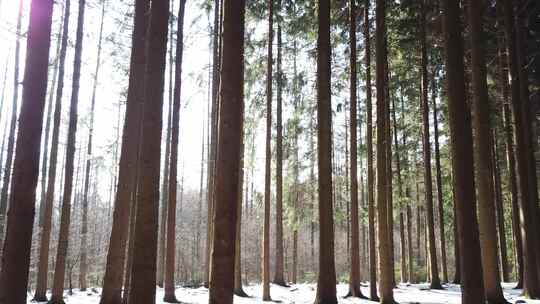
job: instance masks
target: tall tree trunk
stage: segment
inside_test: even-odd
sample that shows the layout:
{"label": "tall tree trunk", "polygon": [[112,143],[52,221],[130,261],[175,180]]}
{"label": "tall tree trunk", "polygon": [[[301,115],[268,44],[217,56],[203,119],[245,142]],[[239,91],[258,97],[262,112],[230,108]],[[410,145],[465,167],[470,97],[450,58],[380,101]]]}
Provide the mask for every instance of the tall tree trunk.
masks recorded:
{"label": "tall tree trunk", "polygon": [[63,303],[63,291],[66,268],[66,261],[68,253],[69,234],[71,217],[71,200],[73,193],[73,184],[74,162],[76,147],[76,139],[78,111],[81,64],[84,27],[84,21],[86,0],[79,0],[79,12],[77,22],[73,76],[71,102],[70,100],[69,122],[67,140],[64,186],[63,192],[60,223],[60,228],[55,268],[52,295],[49,303],[54,304],[58,304]]}
{"label": "tall tree trunk", "polygon": [[35,209],[35,195],[39,172],[40,145],[41,141],[43,116],[47,86],[47,77],[53,6],[53,1],[32,1],[30,11],[25,68],[23,93],[17,144],[14,163],[12,194],[11,198],[12,204],[7,222],[7,229],[2,259],[2,270],[0,274],[0,303],[22,304],[26,303],[32,234]]}
{"label": "tall tree trunk", "polygon": [[[56,55],[51,85],[48,92],[49,93],[47,103],[47,111],[45,123],[43,145],[43,154],[41,164],[41,183],[40,187],[41,192],[39,210],[39,223],[40,233],[43,226],[45,208],[47,183],[47,176],[48,172],[47,169],[49,162],[49,145],[51,121],[54,105],[54,94],[57,82],[58,73],[59,67],[61,46],[62,38],[64,9],[62,4],[61,23],[57,34]],[[0,111],[2,110],[3,102],[3,95],[0,102]],[[1,114],[0,116],[0,122],[1,120]],[[0,164],[2,164],[1,159]]]}
{"label": "tall tree trunk", "polygon": [[451,140],[452,164],[455,181],[455,198],[457,213],[457,217],[461,265],[462,304],[482,303],[485,301],[478,227],[474,184],[473,149],[471,122],[470,112],[467,103],[464,75],[462,32],[459,21],[459,3],[451,0],[445,0],[443,3],[445,48],[446,52],[447,82],[449,121]]}
{"label": "tall tree trunk", "polygon": [[103,26],[105,14],[105,1],[102,1],[101,23],[100,26],[97,50],[97,58],[96,67],[94,73],[91,103],[89,132],[87,146],[87,156],[85,172],[85,177],[83,197],[82,224],[81,231],[80,261],[79,280],[79,287],[81,291],[85,291],[87,286],[87,256],[88,246],[87,242],[88,224],[88,194],[92,157],[94,122],[95,108],[96,92],[98,84],[98,79],[101,63],[102,42],[103,36]]}
{"label": "tall tree trunk", "polygon": [[64,83],[65,63],[67,48],[69,28],[70,10],[70,0],[66,0],[64,4],[63,22],[61,44],[58,61],[58,81],[56,91],[55,107],[53,121],[53,129],[51,141],[51,149],[50,153],[46,195],[44,205],[42,229],[40,235],[40,249],[38,267],[38,271],[36,279],[36,288],[34,298],[35,301],[46,301],[47,284],[49,268],[49,253],[54,197],[55,192],[58,155],[59,137],[62,101]]}
{"label": "tall tree trunk", "polygon": [[427,245],[429,256],[428,260],[430,272],[428,274],[431,289],[442,289],[438,271],[437,254],[436,250],[435,231],[433,204],[432,175],[431,168],[431,150],[429,124],[428,81],[429,83],[427,68],[428,62],[426,34],[426,9],[424,0],[421,3],[420,30],[421,56],[421,82],[422,98],[421,103],[422,117],[423,123],[422,138],[424,169],[424,186],[426,210],[427,222]]}
{"label": "tall tree trunk", "polygon": [[123,129],[121,153],[119,163],[118,180],[108,252],[100,304],[120,304],[122,300],[122,289],[124,273],[129,277],[130,271],[125,271],[125,266],[132,263],[125,263],[128,234],[129,229],[131,232],[130,215],[134,218],[134,212],[129,210],[135,207],[136,180],[142,112],[142,105],[144,101],[144,72],[146,59],[144,50],[145,42],[145,32],[148,21],[146,17],[150,0],[137,0],[135,4],[134,25],[132,36],[132,50],[130,62],[130,70],[125,119]]}
{"label": "tall tree trunk", "polygon": [[223,38],[222,49],[223,59],[221,73],[222,85],[220,91],[219,130],[220,137],[217,157],[215,187],[216,198],[214,215],[215,225],[213,237],[212,261],[210,277],[209,304],[231,304],[233,300],[234,274],[235,240],[237,217],[240,163],[242,141],[244,97],[243,89],[244,69],[244,30],[245,0],[233,1],[225,0],[223,10]]}
{"label": "tall tree trunk", "polygon": [[473,120],[475,135],[473,139],[475,144],[474,146],[476,173],[475,181],[478,186],[479,227],[480,233],[484,287],[486,294],[486,300],[490,303],[506,303],[502,291],[500,280],[499,263],[497,245],[497,232],[493,182],[493,168],[490,155],[492,155],[492,137],[489,113],[489,99],[487,85],[487,75],[484,54],[484,49],[480,42],[483,41],[482,11],[483,7],[480,1],[468,1],[468,20],[470,32],[471,46],[472,79],[473,89],[472,108],[474,112]]}
{"label": "tall tree trunk", "polygon": [[437,104],[437,84],[435,78],[435,69],[432,81],[432,94],[434,127],[435,155],[436,175],[437,193],[439,228],[439,241],[441,252],[441,264],[442,268],[443,282],[449,282],[448,277],[446,246],[445,224],[444,211],[443,186],[442,181],[442,174],[440,154],[438,118],[439,120]]}
{"label": "tall tree trunk", "polygon": [[514,1],[504,0],[504,22],[511,79],[512,106],[514,122],[515,126],[514,131],[514,136],[516,140],[515,152],[516,156],[518,181],[521,197],[518,214],[520,219],[520,229],[523,246],[524,294],[529,297],[534,298],[540,297],[540,288],[538,274],[536,270],[537,265],[536,250],[537,250],[534,237],[535,225],[533,213],[537,207],[532,202],[536,196],[531,189],[530,176],[529,174],[534,165],[529,163],[530,159],[527,142],[528,142],[528,133],[529,113],[525,110],[528,97],[522,94],[520,86],[525,74],[522,68],[522,59],[519,53],[523,47],[521,38],[517,26],[519,21],[514,16]]}
{"label": "tall tree trunk", "polygon": [[[509,69],[507,51],[503,37],[499,37],[499,54],[500,84],[502,92],[503,100],[501,104],[502,108],[503,123],[505,143],[505,153],[508,171],[508,181],[512,211],[512,227],[515,247],[517,254],[517,288],[522,288],[523,284],[523,253],[518,210],[518,192],[516,176],[516,170],[512,121],[509,96]],[[504,10],[502,0],[497,1],[497,9],[502,15]]]}
{"label": "tall tree trunk", "polygon": [[298,51],[296,38],[293,43],[293,85],[293,97],[294,113],[293,117],[294,121],[294,133],[293,137],[294,159],[294,193],[293,199],[294,217],[293,240],[293,258],[292,281],[293,284],[297,284],[298,272],[298,212],[300,196],[299,183],[300,166],[299,155],[299,145],[298,145],[300,129],[300,108],[301,104],[297,65],[297,55]]}
{"label": "tall tree trunk", "polygon": [[283,286],[286,286],[284,275],[283,233],[283,157],[282,112],[282,89],[283,85],[282,58],[282,44],[281,19],[280,13],[281,9],[281,0],[277,0],[277,11],[276,15],[277,23],[277,96],[276,135],[276,234],[275,238],[276,244],[276,257],[274,278],[273,283]]}
{"label": "tall tree trunk", "polygon": [[156,267],[158,207],[159,195],[160,159],[161,152],[162,116],[164,75],[167,47],[169,0],[157,0],[151,2],[151,14],[147,33],[145,81],[145,88],[141,134],[140,155],[140,173],[138,183],[138,196],[135,221],[134,241],[130,288],[128,292],[128,304],[155,303]]}
{"label": "tall tree trunk", "polygon": [[[174,89],[174,98],[172,112],[172,125],[170,165],[170,173],[168,189],[169,193],[168,197],[167,226],[166,238],[167,242],[166,247],[165,274],[165,287],[164,302],[174,303],[178,302],[175,295],[175,263],[176,246],[175,242],[176,236],[176,213],[178,178],[177,174],[179,133],[180,108],[181,102],[182,75],[183,55],[184,48],[183,37],[186,0],[180,0],[178,15],[177,36]],[[200,243],[196,243],[197,248]]]}
{"label": "tall tree trunk", "polygon": [[23,0],[19,0],[19,8],[17,20],[16,32],[15,56],[13,86],[13,93],[11,111],[11,117],[6,160],[4,167],[4,174],[2,184],[2,189],[0,193],[0,248],[3,248],[3,244],[6,221],[6,212],[9,207],[9,201],[10,183],[12,175],[12,169],[13,155],[15,148],[15,134],[17,122],[17,115],[19,94],[20,76],[19,68],[21,42],[20,42],[22,35],[21,31],[23,11]]}
{"label": "tall tree trunk", "polygon": [[357,70],[356,63],[357,59],[356,42],[356,25],[357,13],[355,0],[349,0],[349,28],[350,68],[349,72],[350,84],[350,121],[349,125],[350,131],[350,184],[351,182],[350,195],[351,233],[350,260],[350,270],[349,295],[355,297],[364,297],[360,289],[360,267],[359,244],[359,229],[358,206],[358,185],[357,162]]}
{"label": "tall tree trunk", "polygon": [[376,5],[376,76],[377,98],[377,177],[377,211],[379,264],[380,274],[379,281],[380,303],[394,303],[393,295],[394,275],[392,272],[391,257],[391,251],[388,217],[388,192],[392,190],[388,186],[388,153],[387,149],[388,141],[388,111],[389,107],[386,89],[387,83],[386,67],[387,65],[386,20],[386,4],[384,0],[377,0]]}
{"label": "tall tree trunk", "polygon": [[207,169],[208,188],[207,192],[207,228],[205,258],[205,277],[204,284],[208,287],[210,275],[211,253],[211,247],[213,243],[213,221],[215,194],[215,180],[218,131],[219,97],[220,70],[221,60],[220,62],[221,52],[220,44],[221,38],[221,23],[220,12],[223,10],[222,7],[223,0],[216,0],[214,4],[213,45],[212,87],[211,126],[211,134],[209,152],[209,157]]}
{"label": "tall tree trunk", "polygon": [[161,201],[159,219],[158,245],[157,264],[157,286],[164,287],[165,266],[166,250],[166,245],[167,223],[168,213],[169,195],[170,191],[169,187],[170,169],[171,147],[172,116],[173,108],[173,99],[169,100],[167,125],[165,143],[165,155],[163,166],[163,175],[161,191]]}
{"label": "tall tree trunk", "polygon": [[271,168],[272,152],[271,148],[272,118],[272,85],[273,77],[272,73],[273,53],[273,0],[268,0],[268,39],[267,50],[266,101],[266,126],[265,159],[265,174],[264,197],[264,215],[262,253],[262,269],[263,301],[271,301],[269,284],[270,278],[270,216],[271,194]]}
{"label": "tall tree trunk", "polygon": [[396,114],[396,108],[395,101],[396,100],[392,99],[392,112],[393,136],[395,149],[396,153],[396,167],[398,188],[399,200],[399,220],[400,242],[400,250],[401,257],[400,266],[401,278],[401,282],[407,282],[407,273],[406,250],[406,245],[404,219],[404,212],[403,207],[401,202],[400,202],[404,195],[403,190],[403,183],[401,173],[401,165],[400,152],[398,138],[398,130]]}
{"label": "tall tree trunk", "polygon": [[505,214],[504,207],[504,203],[502,193],[498,149],[498,135],[495,129],[493,131],[493,136],[494,142],[492,146],[492,152],[493,176],[493,180],[495,192],[495,203],[498,237],[498,244],[500,257],[499,262],[501,268],[500,279],[504,282],[508,282],[509,279],[508,274],[507,245],[506,238],[505,220],[504,215]]}
{"label": "tall tree trunk", "polygon": [[373,301],[378,301],[379,299],[377,292],[377,262],[375,234],[375,213],[374,190],[373,150],[373,136],[372,101],[371,74],[371,60],[370,37],[369,12],[370,0],[365,0],[364,17],[364,29],[366,68],[366,101],[367,123],[366,133],[367,151],[367,178],[368,190],[367,194],[368,206],[369,262],[370,276],[369,274],[370,288],[370,294],[369,298]]}
{"label": "tall tree trunk", "polygon": [[336,292],[336,280],[334,250],[334,230],[332,194],[332,147],[331,128],[332,124],[331,97],[331,56],[330,33],[330,0],[318,0],[318,27],[317,50],[317,120],[318,168],[319,230],[319,270],[315,303],[322,304],[330,304],[337,303]]}

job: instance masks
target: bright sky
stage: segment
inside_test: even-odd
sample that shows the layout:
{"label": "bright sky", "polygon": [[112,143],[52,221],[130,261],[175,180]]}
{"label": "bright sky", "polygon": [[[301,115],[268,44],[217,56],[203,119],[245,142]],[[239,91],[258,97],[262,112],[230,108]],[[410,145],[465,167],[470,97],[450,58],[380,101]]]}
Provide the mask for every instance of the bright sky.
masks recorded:
{"label": "bright sky", "polygon": [[[186,186],[195,189],[199,188],[202,130],[206,118],[207,104],[208,50],[209,46],[208,29],[208,20],[194,2],[188,1],[186,12],[185,48],[183,73],[180,148],[179,165],[180,170],[184,168]],[[110,167],[114,149],[110,149],[112,143],[116,140],[118,120],[118,102],[126,102],[121,94],[128,87],[127,76],[117,68],[118,64],[128,67],[131,27],[131,18],[124,18],[122,14],[133,9],[118,1],[107,0],[107,8],[105,18],[101,71],[99,77],[96,102],[94,148],[94,157],[105,157],[107,169]],[[77,133],[78,145],[86,146],[88,130],[88,121],[93,81],[93,76],[97,59],[97,49],[101,8],[97,0],[87,1],[86,8],[83,53],[83,64],[81,76],[81,86],[79,100],[79,125]],[[18,0],[0,1],[0,39],[3,45],[0,49],[0,73],[2,81],[5,67],[7,61],[7,85],[3,96],[5,104],[1,110],[0,132],[3,136],[7,118],[11,112],[11,102],[13,93],[13,74],[16,20],[18,11]],[[71,75],[73,67],[73,59],[78,1],[71,0],[70,39],[66,62],[66,73],[63,100],[63,122],[67,122],[67,114],[71,92]],[[56,35],[59,29],[62,6],[55,0],[53,28],[53,39],[51,43],[51,62],[56,56]],[[99,188],[104,191],[108,191],[112,174],[105,168],[99,171]],[[22,38],[21,45],[20,79],[23,79],[26,39]],[[30,0],[23,0],[24,12],[22,31],[26,32]],[[168,109],[168,80],[169,70],[166,74],[164,120],[166,124]],[[65,124],[59,142],[66,143]],[[115,47],[111,39],[120,40],[123,45]],[[178,1],[175,1],[174,14],[177,15]],[[125,109],[123,105],[121,109],[122,116]],[[59,159],[64,159],[62,151]],[[104,200],[109,196],[103,195]],[[53,80],[50,74],[49,81]]]}

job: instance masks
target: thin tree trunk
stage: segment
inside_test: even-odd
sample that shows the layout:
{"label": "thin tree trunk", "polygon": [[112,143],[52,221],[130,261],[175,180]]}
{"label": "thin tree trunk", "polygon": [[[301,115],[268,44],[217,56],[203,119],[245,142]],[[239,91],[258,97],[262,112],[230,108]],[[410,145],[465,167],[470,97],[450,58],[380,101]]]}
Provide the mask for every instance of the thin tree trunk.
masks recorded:
{"label": "thin tree trunk", "polygon": [[262,297],[263,301],[271,301],[270,292],[270,222],[271,188],[271,170],[272,152],[271,148],[272,118],[272,83],[273,79],[272,75],[273,51],[273,0],[268,0],[268,34],[267,57],[266,94],[266,126],[265,159],[264,211],[264,216],[262,254],[262,277],[263,293]]}
{"label": "thin tree trunk", "polygon": [[[43,146],[43,154],[41,164],[41,191],[39,211],[39,223],[40,233],[43,226],[46,201],[47,177],[47,169],[49,162],[49,158],[48,154],[49,150],[49,145],[51,121],[54,105],[54,94],[57,82],[58,73],[59,67],[62,36],[63,27],[64,5],[62,4],[62,13],[61,23],[57,35],[56,56],[52,78],[52,82],[49,91],[47,106],[47,110],[44,133]],[[0,111],[2,111],[3,97],[0,106]],[[0,122],[1,120],[1,114],[0,116]],[[0,164],[2,164],[1,160]]]}
{"label": "thin tree trunk", "polygon": [[[498,38],[498,53],[500,77],[500,87],[503,99],[501,104],[502,108],[503,123],[505,143],[505,153],[508,171],[508,181],[512,211],[512,227],[514,238],[514,246],[517,253],[516,258],[517,279],[518,283],[516,288],[523,288],[523,253],[518,210],[518,193],[516,175],[516,170],[512,121],[509,96],[509,73],[508,50],[505,45],[504,32]],[[496,4],[498,17],[504,18],[504,4],[502,0],[498,0]],[[504,266],[503,269],[503,280],[506,281],[504,278]],[[502,27],[504,31],[504,24]]]}
{"label": "thin tree trunk", "polygon": [[140,173],[138,183],[138,196],[136,212],[130,288],[128,292],[128,304],[151,303],[155,302],[157,236],[158,206],[155,202],[159,200],[159,186],[162,122],[162,114],[164,75],[167,47],[169,4],[169,0],[156,0],[151,3],[151,13],[147,35],[145,81],[145,96],[144,100],[140,150]]}
{"label": "thin tree trunk", "polygon": [[439,228],[439,234],[440,238],[439,241],[441,252],[442,280],[444,282],[449,282],[448,277],[446,246],[445,224],[444,213],[443,185],[442,182],[442,173],[440,156],[439,133],[438,120],[439,118],[437,104],[437,84],[435,80],[435,70],[432,81],[432,94],[434,127],[435,155],[436,175],[437,193]]}
{"label": "thin tree trunk", "polygon": [[220,73],[222,84],[220,91],[220,100],[222,105],[219,110],[219,131],[220,137],[217,158],[215,187],[216,197],[215,212],[214,216],[215,226],[213,237],[212,266],[210,279],[209,304],[228,304],[233,303],[235,240],[237,217],[240,163],[242,141],[244,97],[243,88],[244,68],[244,30],[245,0],[225,1],[223,9],[223,38],[222,50],[223,54],[222,69]]}
{"label": "thin tree trunk", "polygon": [[66,268],[66,261],[68,253],[69,234],[71,217],[71,202],[73,187],[74,158],[76,149],[75,145],[76,141],[78,106],[82,52],[84,25],[84,20],[86,0],[79,0],[79,11],[76,36],[72,90],[70,106],[68,132],[67,141],[64,185],[60,223],[60,228],[54,276],[52,295],[49,303],[54,304],[63,303],[63,291]]}
{"label": "thin tree trunk", "polygon": [[[144,99],[144,69],[146,60],[144,55],[145,33],[148,21],[146,15],[149,4],[149,0],[137,0],[135,4],[134,23],[132,38],[132,49],[128,90],[125,119],[123,128],[122,143],[119,165],[117,190],[114,205],[113,218],[108,251],[101,299],[99,304],[120,304],[122,300],[122,288],[124,275],[129,278],[131,271],[124,271],[126,267],[130,268],[130,262],[126,263],[126,251],[128,235],[128,230],[132,231],[134,219],[137,168],[142,112],[142,106]],[[125,286],[127,291],[129,280],[126,280]]]}
{"label": "thin tree trunk", "polygon": [[372,103],[371,74],[371,58],[370,39],[369,16],[369,12],[370,0],[365,0],[364,17],[364,29],[366,68],[366,101],[367,123],[366,133],[367,149],[367,177],[368,191],[367,195],[368,205],[368,227],[369,241],[370,289],[370,294],[369,298],[373,301],[378,301],[379,299],[377,292],[377,262],[375,234],[375,213],[374,190],[373,150],[373,134]]}
{"label": "thin tree trunk", "polygon": [[53,6],[53,1],[32,1],[30,11],[25,68],[23,93],[17,144],[17,149],[15,154],[11,200],[12,204],[7,222],[7,229],[2,259],[2,270],[0,274],[0,303],[21,304],[26,303],[30,257],[32,232],[34,219],[35,195],[39,172],[40,144],[41,143],[43,116],[47,86],[47,77]]}
{"label": "thin tree trunk", "polygon": [[462,304],[484,303],[485,299],[480,248],[474,185],[473,148],[470,112],[467,105],[464,74],[462,33],[459,21],[459,3],[449,0],[443,1],[445,46],[446,52],[447,82],[449,121],[451,139],[452,163],[455,181],[455,188],[458,229],[461,265],[462,285]]}
{"label": "thin tree trunk", "polygon": [[21,27],[23,12],[23,0],[19,0],[19,7],[17,20],[16,33],[15,58],[14,68],[13,89],[13,93],[11,111],[11,118],[6,160],[4,167],[4,174],[2,184],[2,189],[0,195],[0,248],[3,248],[3,244],[6,221],[6,214],[9,207],[9,201],[10,183],[12,175],[12,169],[13,155],[15,148],[15,134],[17,122],[17,115],[19,94],[20,76],[19,68],[21,43],[20,41],[22,36]]}
{"label": "thin tree trunk", "polygon": [[102,4],[101,21],[99,33],[97,52],[97,58],[96,67],[94,73],[91,103],[89,132],[87,146],[87,156],[85,173],[85,177],[83,197],[82,223],[81,232],[80,264],[79,277],[79,287],[81,291],[85,291],[87,287],[87,271],[88,267],[87,262],[87,256],[88,246],[87,242],[88,224],[88,195],[92,157],[94,122],[95,108],[96,92],[98,84],[98,79],[101,63],[102,42],[103,36],[103,26],[105,14],[105,0]]}
{"label": "thin tree trunk", "polygon": [[238,199],[236,229],[235,249],[234,280],[234,294],[240,297],[248,297],[248,296],[243,289],[242,284],[242,262],[241,238],[242,230],[241,232],[242,214],[242,205],[244,173],[244,152],[245,146],[244,142],[245,134],[244,130],[242,130],[242,145],[240,151],[240,167],[238,188]]}
{"label": "thin tree trunk", "polygon": [[494,143],[492,147],[492,158],[494,173],[493,179],[495,192],[495,200],[496,214],[498,237],[498,244],[500,256],[500,260],[499,260],[501,272],[500,279],[504,282],[508,282],[509,278],[508,273],[507,245],[504,213],[505,215],[504,204],[502,193],[499,161],[498,148],[498,135],[495,129],[493,131],[493,135]]}
{"label": "thin tree trunk", "polygon": [[452,176],[452,187],[453,209],[453,225],[454,245],[455,267],[455,271],[453,283],[456,284],[461,284],[461,255],[459,239],[458,230],[457,208],[457,204],[455,196],[455,183]]}
{"label": "thin tree trunk", "polygon": [[169,195],[170,191],[169,187],[170,169],[171,147],[172,116],[173,104],[173,100],[169,100],[166,138],[163,168],[164,167],[161,191],[161,201],[159,219],[158,245],[157,268],[157,286],[163,287],[165,273],[164,269],[165,265],[167,224],[168,213]]}
{"label": "thin tree trunk", "polygon": [[358,185],[357,162],[357,78],[357,68],[356,63],[357,59],[356,42],[356,24],[357,14],[356,5],[354,0],[349,0],[349,29],[350,67],[349,75],[350,79],[350,122],[349,126],[350,130],[350,181],[351,185],[350,192],[351,238],[350,255],[350,267],[349,296],[365,298],[360,289],[360,267],[359,244],[359,229],[358,206]]}
{"label": "thin tree trunk", "polygon": [[277,23],[277,102],[276,128],[277,130],[276,137],[276,234],[275,238],[276,244],[276,253],[275,270],[273,283],[282,286],[286,286],[284,275],[283,233],[283,150],[282,143],[283,139],[282,116],[282,89],[283,85],[282,58],[282,44],[281,19],[280,13],[281,9],[281,0],[277,0],[277,11],[276,15]]}
{"label": "thin tree trunk", "polygon": [[[178,15],[177,36],[175,71],[174,98],[172,112],[172,125],[170,165],[170,173],[168,189],[169,193],[168,197],[167,226],[166,238],[167,242],[166,248],[165,273],[165,287],[164,302],[174,303],[178,302],[175,295],[175,279],[176,229],[176,215],[177,193],[177,175],[179,132],[182,79],[183,54],[184,48],[183,37],[186,0],[180,0]],[[199,243],[194,244],[198,247]]]}
{"label": "thin tree trunk", "polygon": [[439,276],[436,250],[435,231],[433,204],[432,176],[431,167],[431,150],[429,124],[428,79],[427,64],[428,66],[426,31],[426,10],[424,1],[421,1],[420,31],[421,55],[421,70],[422,110],[423,128],[422,135],[424,170],[424,186],[427,221],[427,245],[429,257],[426,257],[429,263],[430,272],[428,274],[431,289],[442,289],[442,287]]}
{"label": "thin tree trunk", "polygon": [[315,303],[322,304],[330,304],[337,303],[336,292],[336,280],[334,250],[334,230],[332,194],[332,147],[331,128],[332,124],[331,97],[331,55],[330,32],[330,0],[318,0],[318,27],[317,50],[317,115],[318,173],[319,225],[320,229],[319,236],[319,270]]}
{"label": "thin tree trunk", "polygon": [[61,44],[58,61],[58,81],[56,91],[55,107],[53,121],[53,129],[51,141],[51,149],[50,153],[46,195],[44,205],[42,229],[40,235],[40,249],[36,287],[34,298],[35,301],[46,301],[47,284],[49,269],[49,252],[52,222],[53,207],[56,182],[56,174],[57,168],[59,139],[61,112],[64,83],[65,63],[67,48],[69,28],[70,10],[70,0],[66,0],[64,4],[63,22]]}

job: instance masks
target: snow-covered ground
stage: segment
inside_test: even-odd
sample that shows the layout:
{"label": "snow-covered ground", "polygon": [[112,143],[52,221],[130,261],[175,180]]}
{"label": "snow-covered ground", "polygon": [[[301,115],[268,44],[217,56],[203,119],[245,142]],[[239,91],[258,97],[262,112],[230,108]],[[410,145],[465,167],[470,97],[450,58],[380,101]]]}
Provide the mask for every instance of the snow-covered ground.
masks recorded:
{"label": "snow-covered ground", "polygon": [[[400,284],[394,291],[395,298],[398,303],[437,304],[457,304],[461,303],[460,296],[460,286],[451,284],[445,285],[445,290],[428,290],[428,284],[416,284],[410,285]],[[314,300],[316,292],[316,284],[299,284],[286,288],[275,285],[271,285],[271,295],[274,302],[285,304],[312,304]],[[189,288],[178,288],[176,291],[177,298],[183,303],[204,304],[208,303],[208,290],[202,287],[197,289]],[[80,292],[74,289],[74,295],[65,297],[66,304],[99,304],[99,294],[92,292]],[[261,285],[251,285],[244,288],[250,298],[235,297],[234,303],[245,304],[262,303],[262,289]],[[354,303],[375,303],[368,300],[363,300],[355,298],[342,298],[348,292],[348,286],[345,284],[338,284],[337,289],[339,303],[351,304]],[[503,284],[506,299],[512,303],[520,300],[519,295],[521,290],[513,290],[514,284]],[[162,304],[163,293],[163,289],[158,288],[156,304]],[[520,301],[517,303],[531,303],[540,304],[540,301],[525,300],[525,302]],[[363,284],[362,289],[364,295],[368,294],[368,286]],[[32,303],[29,299],[28,303]]]}

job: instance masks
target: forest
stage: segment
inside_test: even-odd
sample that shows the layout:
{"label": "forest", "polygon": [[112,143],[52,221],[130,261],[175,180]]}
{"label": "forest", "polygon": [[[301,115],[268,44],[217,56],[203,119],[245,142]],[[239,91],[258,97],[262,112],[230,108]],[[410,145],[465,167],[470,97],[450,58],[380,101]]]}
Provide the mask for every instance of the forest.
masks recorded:
{"label": "forest", "polygon": [[250,304],[263,302],[333,304],[373,303],[472,304],[540,303],[540,1],[531,0],[0,0],[0,127],[0,304],[156,304],[169,303]]}

